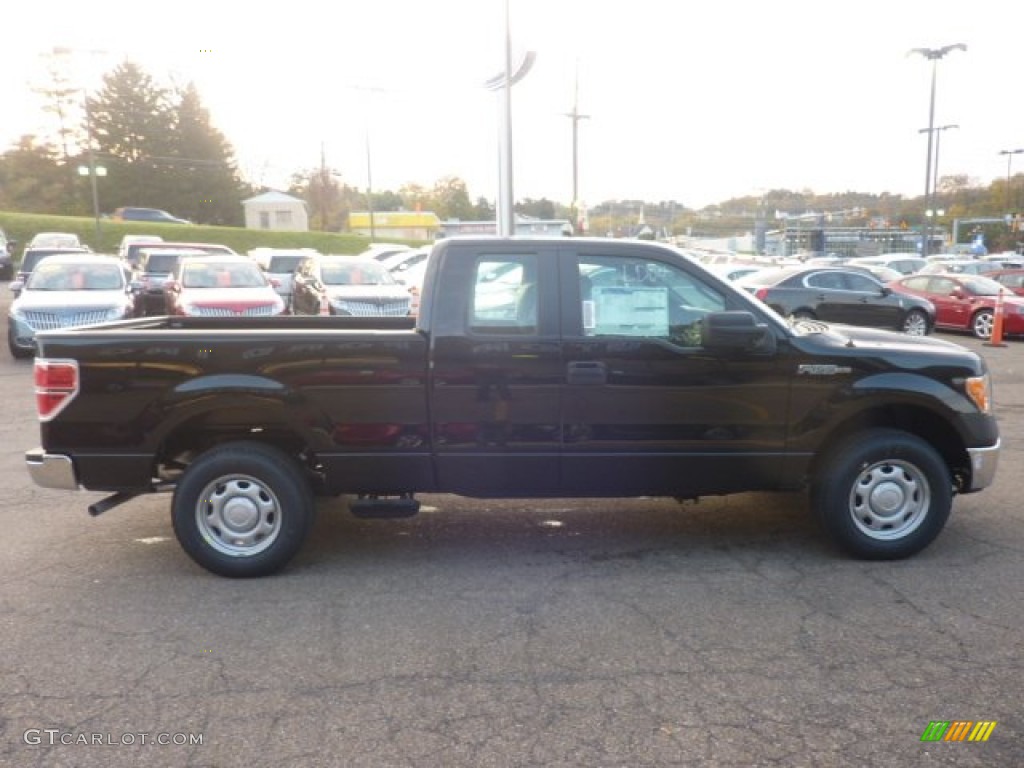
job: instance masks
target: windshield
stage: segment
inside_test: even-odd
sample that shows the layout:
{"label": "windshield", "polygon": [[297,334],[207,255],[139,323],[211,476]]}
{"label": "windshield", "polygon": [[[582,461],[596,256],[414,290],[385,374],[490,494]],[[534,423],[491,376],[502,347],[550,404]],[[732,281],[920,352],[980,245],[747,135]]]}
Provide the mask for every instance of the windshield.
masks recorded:
{"label": "windshield", "polygon": [[118,266],[113,264],[76,264],[44,262],[31,275],[26,286],[27,290],[55,291],[80,290],[118,290],[124,288],[124,273]]}
{"label": "windshield", "polygon": [[183,288],[253,288],[262,287],[267,284],[257,266],[253,263],[228,263],[204,260],[186,264],[183,269],[182,284]]}
{"label": "windshield", "polygon": [[280,255],[271,257],[267,270],[268,272],[276,274],[288,274],[293,273],[304,257],[300,255]]}
{"label": "windshield", "polygon": [[160,253],[156,254],[150,254],[146,260],[145,271],[149,273],[170,273],[175,269],[181,257],[180,254],[168,253]]}
{"label": "windshield", "polygon": [[20,269],[23,272],[32,272],[41,260],[49,256],[65,253],[64,251],[56,250],[37,250],[25,252]]}
{"label": "windshield", "polygon": [[381,265],[373,262],[365,262],[347,263],[343,261],[323,262],[321,266],[321,278],[324,283],[330,285],[393,285],[397,283],[392,275]]}

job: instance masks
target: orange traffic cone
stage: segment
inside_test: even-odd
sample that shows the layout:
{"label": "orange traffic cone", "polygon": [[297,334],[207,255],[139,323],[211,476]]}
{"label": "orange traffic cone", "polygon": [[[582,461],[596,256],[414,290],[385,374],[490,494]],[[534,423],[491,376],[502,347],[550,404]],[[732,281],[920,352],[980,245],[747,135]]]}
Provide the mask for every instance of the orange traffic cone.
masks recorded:
{"label": "orange traffic cone", "polygon": [[984,342],[984,346],[999,347],[1006,347],[1007,345],[1003,340],[1004,303],[1003,300],[1003,290],[1001,287],[997,294],[994,311],[992,331],[991,335],[988,341]]}

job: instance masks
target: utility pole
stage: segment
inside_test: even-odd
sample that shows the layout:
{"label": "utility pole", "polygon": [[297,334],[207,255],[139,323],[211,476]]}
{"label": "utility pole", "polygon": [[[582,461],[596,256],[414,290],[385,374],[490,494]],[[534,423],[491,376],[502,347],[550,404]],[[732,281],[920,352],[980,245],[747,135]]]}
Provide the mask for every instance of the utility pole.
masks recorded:
{"label": "utility pole", "polygon": [[589,119],[590,115],[580,114],[578,103],[578,91],[579,79],[577,62],[574,90],[574,95],[572,111],[564,114],[572,121],[572,189],[571,210],[572,224],[577,234],[581,234],[579,225],[580,219],[578,209],[579,205],[578,184],[578,125],[580,120]]}

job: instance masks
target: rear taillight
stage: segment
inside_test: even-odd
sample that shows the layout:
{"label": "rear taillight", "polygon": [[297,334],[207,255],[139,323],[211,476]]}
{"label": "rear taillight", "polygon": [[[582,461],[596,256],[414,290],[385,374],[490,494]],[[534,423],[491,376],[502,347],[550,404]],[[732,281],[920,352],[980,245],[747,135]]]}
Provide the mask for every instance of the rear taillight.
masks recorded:
{"label": "rear taillight", "polygon": [[754,296],[758,299],[765,302],[768,294],[768,287],[761,287],[754,292]]}
{"label": "rear taillight", "polygon": [[72,401],[79,391],[79,371],[77,361],[36,358],[34,368],[34,378],[38,417],[42,421],[48,421],[52,419]]}

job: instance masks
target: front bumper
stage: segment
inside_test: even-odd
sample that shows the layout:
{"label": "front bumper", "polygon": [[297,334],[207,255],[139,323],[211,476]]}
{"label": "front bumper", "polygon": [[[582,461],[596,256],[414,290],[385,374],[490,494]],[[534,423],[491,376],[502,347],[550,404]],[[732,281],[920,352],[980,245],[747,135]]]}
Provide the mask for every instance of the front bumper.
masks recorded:
{"label": "front bumper", "polygon": [[79,486],[72,458],[62,454],[53,454],[47,453],[41,447],[26,452],[25,457],[26,466],[34,483],[40,487],[63,490],[78,490]]}
{"label": "front bumper", "polygon": [[998,463],[1001,440],[997,440],[994,446],[967,449],[971,464],[971,484],[964,492],[975,492],[987,487],[993,483]]}

